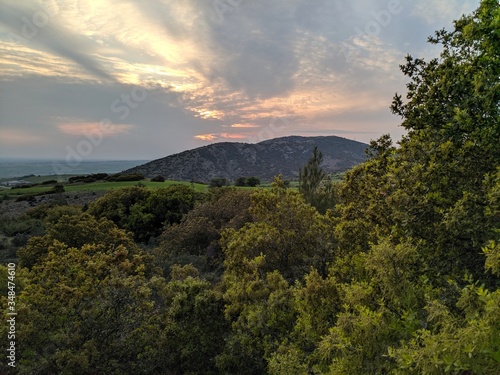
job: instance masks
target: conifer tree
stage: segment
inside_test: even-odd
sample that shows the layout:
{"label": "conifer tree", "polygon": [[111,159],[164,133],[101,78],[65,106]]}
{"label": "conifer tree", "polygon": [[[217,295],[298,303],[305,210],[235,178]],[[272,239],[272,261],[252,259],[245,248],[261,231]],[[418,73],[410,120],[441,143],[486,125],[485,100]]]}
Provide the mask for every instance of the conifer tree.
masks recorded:
{"label": "conifer tree", "polygon": [[313,150],[313,153],[306,165],[299,170],[299,191],[303,196],[306,202],[315,207],[320,213],[324,213],[329,208],[333,207],[333,187],[326,173],[321,166],[323,159],[323,154],[318,149],[316,145]]}

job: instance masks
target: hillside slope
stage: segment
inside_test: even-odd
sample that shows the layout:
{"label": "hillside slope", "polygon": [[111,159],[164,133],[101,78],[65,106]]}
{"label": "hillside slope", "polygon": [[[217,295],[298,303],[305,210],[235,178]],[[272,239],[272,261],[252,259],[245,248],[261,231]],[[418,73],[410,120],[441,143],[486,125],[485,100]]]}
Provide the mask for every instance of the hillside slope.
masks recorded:
{"label": "hillside slope", "polygon": [[281,172],[286,179],[297,179],[299,168],[304,165],[311,156],[312,150],[316,145],[324,155],[323,167],[326,172],[331,173],[344,171],[365,160],[365,150],[368,145],[363,143],[335,136],[309,137],[289,136],[267,140],[256,144],[229,142],[217,143],[186,151],[149,162],[127,170],[122,173],[140,173],[148,177],[160,175],[168,179],[208,182],[211,178],[222,177],[233,180],[241,176],[255,176],[264,181],[269,181]]}

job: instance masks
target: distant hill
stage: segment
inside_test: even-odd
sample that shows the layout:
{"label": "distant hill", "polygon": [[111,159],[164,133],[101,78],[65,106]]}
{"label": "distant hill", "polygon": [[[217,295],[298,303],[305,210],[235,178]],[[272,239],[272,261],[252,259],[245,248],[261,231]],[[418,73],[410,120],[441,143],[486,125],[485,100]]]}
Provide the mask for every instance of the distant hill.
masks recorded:
{"label": "distant hill", "polygon": [[207,182],[212,178],[223,177],[232,181],[241,176],[255,176],[264,181],[271,181],[273,177],[281,173],[285,179],[298,179],[298,169],[303,166],[311,156],[314,146],[318,146],[324,157],[322,167],[328,173],[340,172],[345,171],[365,160],[365,149],[369,146],[363,143],[335,136],[307,137],[290,136],[268,140],[255,144],[231,142],[216,143],[183,152],[152,161],[125,171],[122,173],[140,173],[148,177],[160,175],[168,179]]}

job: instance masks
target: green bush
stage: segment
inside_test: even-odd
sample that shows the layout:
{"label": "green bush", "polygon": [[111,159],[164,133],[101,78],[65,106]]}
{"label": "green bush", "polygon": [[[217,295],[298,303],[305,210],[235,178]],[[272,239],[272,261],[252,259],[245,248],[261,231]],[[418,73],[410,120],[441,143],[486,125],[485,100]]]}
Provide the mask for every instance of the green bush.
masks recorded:
{"label": "green bush", "polygon": [[157,176],[156,176],[152,178],[151,179],[152,182],[164,182],[165,180],[165,178],[163,176],[159,175]]}
{"label": "green bush", "polygon": [[214,178],[210,180],[209,185],[210,188],[222,187],[227,186],[229,185],[229,181],[225,178]]}
{"label": "green bush", "polygon": [[19,218],[4,218],[0,219],[0,233],[1,233],[8,237],[13,237],[19,234],[23,234],[36,235],[43,233],[43,225],[41,220],[32,218],[21,217]]}
{"label": "green bush", "polygon": [[192,188],[184,185],[174,185],[169,187],[151,190],[139,186],[120,189],[112,191],[90,204],[88,211],[91,214],[99,218],[105,217],[115,223],[121,228],[131,231],[137,241],[147,243],[151,237],[155,237],[159,235],[165,224],[171,224],[180,222],[181,217],[192,209],[197,196]]}
{"label": "green bush", "polygon": [[40,184],[32,183],[34,184],[29,183],[31,184],[25,184],[14,186],[10,189],[21,189],[30,188],[38,185]]}
{"label": "green bush", "polygon": [[140,181],[145,179],[145,176],[141,174],[133,173],[135,174],[117,174],[109,176],[104,179],[107,181],[117,182],[134,181]]}
{"label": "green bush", "polygon": [[259,179],[256,177],[249,177],[246,182],[246,186],[253,187],[260,185],[260,179]]}
{"label": "green bush", "polygon": [[48,180],[41,182],[41,186],[42,185],[57,184],[58,181],[53,179],[52,180]]}
{"label": "green bush", "polygon": [[241,177],[237,178],[235,182],[235,186],[240,186],[240,187],[248,185],[247,184],[247,178],[245,177]]}
{"label": "green bush", "polygon": [[56,194],[63,193],[65,190],[63,185],[61,184],[56,184],[51,190],[46,193],[49,194]]}
{"label": "green bush", "polygon": [[88,183],[103,180],[105,179],[110,175],[106,173],[97,173],[95,174],[85,175],[75,176],[71,177],[68,179],[69,183],[74,183],[81,182]]}

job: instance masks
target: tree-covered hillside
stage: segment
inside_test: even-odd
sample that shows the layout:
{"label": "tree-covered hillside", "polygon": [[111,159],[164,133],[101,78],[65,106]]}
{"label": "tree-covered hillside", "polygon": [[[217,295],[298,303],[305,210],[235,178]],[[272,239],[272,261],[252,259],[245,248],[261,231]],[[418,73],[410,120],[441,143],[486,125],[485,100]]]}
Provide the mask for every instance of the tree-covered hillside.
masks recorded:
{"label": "tree-covered hillside", "polygon": [[[10,368],[4,359],[0,365],[0,373],[39,374],[297,374],[500,374],[500,6],[497,0],[482,0],[476,12],[455,22],[453,31],[439,31],[429,41],[443,47],[440,56],[430,62],[408,56],[401,70],[408,79],[406,95],[396,95],[391,108],[408,131],[397,147],[387,135],[370,144],[368,161],[348,171],[340,184],[325,180],[321,168],[321,150],[311,150],[310,161],[301,170],[300,192],[288,188],[280,176],[275,177],[272,189],[217,188],[201,194],[184,185],[153,191],[141,186],[110,192],[85,208],[66,206],[38,206],[16,221],[1,221],[1,231],[22,227],[30,238],[17,253],[16,277],[16,369]],[[8,309],[8,267],[0,266],[0,302]],[[8,324],[1,324],[1,337],[7,337]]]}

